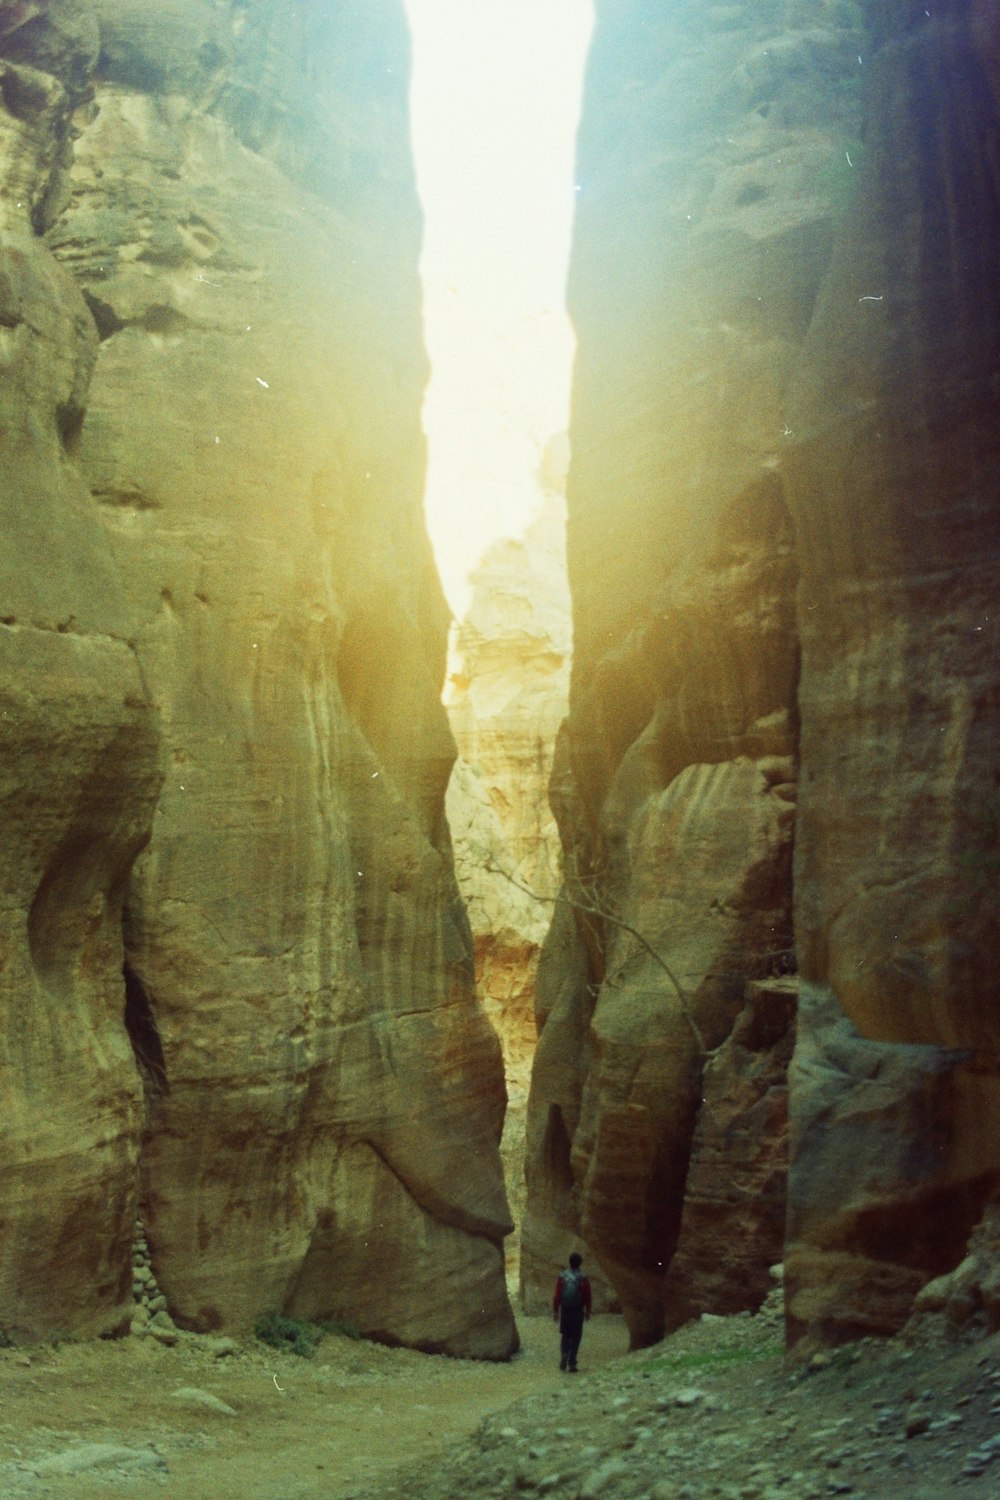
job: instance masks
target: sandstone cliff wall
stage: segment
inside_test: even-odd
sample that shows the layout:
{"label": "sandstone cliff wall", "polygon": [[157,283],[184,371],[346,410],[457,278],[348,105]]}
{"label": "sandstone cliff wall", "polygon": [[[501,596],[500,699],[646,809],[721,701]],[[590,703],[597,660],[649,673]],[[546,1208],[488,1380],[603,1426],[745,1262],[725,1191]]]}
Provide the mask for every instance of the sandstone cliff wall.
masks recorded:
{"label": "sandstone cliff wall", "polygon": [[[813,6],[673,6],[655,15],[639,4],[599,7],[578,156],[578,211],[569,296],[580,343],[574,389],[568,547],[575,624],[570,716],[552,780],[576,914],[558,921],[539,975],[540,1041],[529,1113],[526,1275],[541,1289],[559,1244],[575,1228],[591,1246],[624,1304],[634,1341],[655,1339],[684,1298],[668,1288],[708,1055],[724,1044],[748,1002],[747,984],[792,969],[791,872],[797,749],[796,558],[781,466],[787,441],[782,401],[828,263],[839,204],[854,171],[847,159],[857,127],[857,39],[849,26],[818,22]],[[718,1263],[719,1301],[731,1301],[732,1276]],[[739,1216],[718,1233],[741,1233]]]}
{"label": "sandstone cliff wall", "polygon": [[36,25],[38,68],[14,64],[25,6],[0,5],[0,172],[0,335],[4,545],[0,552],[1,801],[4,851],[0,951],[0,1218],[0,1326],[21,1332],[62,1327],[97,1333],[119,1321],[128,1293],[129,1255],[142,1105],[140,1084],[122,1018],[122,901],[131,865],[149,834],[161,774],[157,717],[129,639],[130,619],[123,584],[107,539],[96,522],[85,482],[72,458],[97,349],[97,332],[76,283],[47,250],[43,237],[57,212],[67,164],[74,94],[97,58],[97,29],[78,7],[64,6]]}
{"label": "sandstone cliff wall", "polygon": [[804,1345],[899,1327],[920,1284],[957,1262],[997,1174],[991,954],[996,927],[996,419],[997,25],[986,7],[804,6],[791,3],[724,7],[600,5],[579,155],[579,205],[570,296],[579,339],[569,490],[569,557],[575,629],[570,719],[553,780],[576,914],[555,924],[539,972],[541,1038],[529,1110],[526,1272],[541,1289],[557,1242],[578,1228],[621,1294],[636,1343],[695,1311],[759,1303],[781,1237],[787,1063],[796,985],[780,975],[801,965],[802,1007],[790,1084],[792,1163],[788,1225],[789,1334]]}
{"label": "sandstone cliff wall", "polygon": [[796,921],[802,981],[801,1023],[792,1082],[793,1137],[787,1290],[791,1334],[807,1343],[895,1329],[903,1322],[920,1285],[957,1265],[987,1197],[1000,1185],[1000,1082],[996,1062],[998,873],[1000,857],[997,592],[1000,579],[1000,405],[995,374],[1000,337],[1000,185],[998,179],[1000,23],[987,7],[949,5],[927,12],[901,5],[870,7],[875,50],[868,70],[865,125],[866,166],[813,321],[787,419],[795,434],[787,469],[800,566],[802,781],[796,868]]}
{"label": "sandstone cliff wall", "polygon": [[[29,1332],[121,1324],[128,1295],[128,1246],[138,1191],[155,1278],[183,1326],[244,1328],[266,1309],[342,1318],[373,1335],[455,1353],[504,1357],[516,1342],[502,1277],[502,1237],[509,1224],[497,1149],[505,1099],[498,1045],[474,1001],[470,934],[455,888],[442,804],[454,749],[439,702],[447,621],[421,521],[420,391],[425,376],[415,266],[420,228],[406,137],[407,34],[396,4],[275,7],[96,0],[94,4],[0,6],[7,128],[30,163],[60,121],[62,150],[23,206],[5,264],[23,242],[61,324],[36,356],[47,384],[24,415],[40,476],[10,500],[37,553],[31,577],[22,561],[12,581],[54,628],[29,642],[12,592],[13,683],[29,682],[38,651],[54,686],[31,696],[40,719],[23,746],[15,813],[33,826],[22,786],[47,806],[51,848],[32,848],[17,893],[30,932],[20,964],[37,990],[29,1007],[16,972],[9,991],[34,1052],[23,1135],[10,1149],[15,1226],[41,1120],[52,1141],[46,1213],[76,1236],[73,1275],[54,1246],[29,1279],[16,1259],[4,1274],[1,1324]],[[39,791],[30,762],[48,716],[64,749]],[[66,1124],[65,1073],[80,1067],[91,1081],[74,1101]],[[88,1167],[66,1172],[67,1141],[79,1141]],[[63,996],[71,983],[89,1026],[81,1027]]]}

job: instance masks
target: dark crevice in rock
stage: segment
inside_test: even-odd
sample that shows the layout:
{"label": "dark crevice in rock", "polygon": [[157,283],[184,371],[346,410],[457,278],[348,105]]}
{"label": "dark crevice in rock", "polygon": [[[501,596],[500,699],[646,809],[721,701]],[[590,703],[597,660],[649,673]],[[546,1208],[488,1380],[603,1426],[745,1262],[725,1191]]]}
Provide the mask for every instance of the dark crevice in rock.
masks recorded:
{"label": "dark crevice in rock", "polygon": [[162,509],[161,502],[135,486],[125,484],[118,486],[107,486],[96,488],[91,492],[95,500],[108,507],[123,509],[130,508],[144,511]]}
{"label": "dark crevice in rock", "polygon": [[83,287],[82,294],[90,310],[97,328],[99,339],[103,342],[122,330],[127,325],[108,303],[99,298],[87,289]]}
{"label": "dark crevice in rock", "polygon": [[123,968],[125,987],[124,1021],[144,1090],[147,1106],[160,1096],[169,1092],[164,1050],[151,999],[144,983],[132,967],[126,962]]}
{"label": "dark crevice in rock", "polygon": [[570,1157],[571,1143],[561,1108],[556,1104],[551,1104],[549,1111],[542,1155],[551,1187],[571,1194],[573,1187],[573,1175]]}
{"label": "dark crevice in rock", "polygon": [[105,342],[128,327],[139,327],[148,333],[164,337],[178,337],[191,326],[190,319],[167,303],[154,303],[149,305],[138,318],[122,318],[109,303],[98,297],[90,289],[84,288],[83,295],[94,320],[100,341]]}
{"label": "dark crevice in rock", "polygon": [[81,436],[87,410],[70,401],[57,408],[55,415],[57,427],[63,447],[69,456],[76,457],[79,453]]}
{"label": "dark crevice in rock", "polygon": [[50,81],[32,69],[3,65],[0,69],[0,98],[4,107],[14,118],[26,122],[31,122],[45,116],[51,106]]}

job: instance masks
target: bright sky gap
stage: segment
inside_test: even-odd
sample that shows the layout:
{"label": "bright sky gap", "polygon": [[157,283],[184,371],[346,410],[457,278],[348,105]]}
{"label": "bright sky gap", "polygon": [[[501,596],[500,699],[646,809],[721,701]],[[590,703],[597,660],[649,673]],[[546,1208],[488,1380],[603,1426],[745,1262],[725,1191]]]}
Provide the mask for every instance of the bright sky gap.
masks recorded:
{"label": "bright sky gap", "polygon": [[589,0],[405,0],[413,38],[412,125],[417,180],[426,222],[421,266],[426,336],[433,369],[423,411],[429,446],[426,515],[446,594],[455,613],[462,614],[468,598],[467,574],[497,535],[518,535],[532,518],[540,499],[537,472],[548,439],[567,428],[574,339],[563,305],[574,205],[574,155],[585,59],[594,18]]}

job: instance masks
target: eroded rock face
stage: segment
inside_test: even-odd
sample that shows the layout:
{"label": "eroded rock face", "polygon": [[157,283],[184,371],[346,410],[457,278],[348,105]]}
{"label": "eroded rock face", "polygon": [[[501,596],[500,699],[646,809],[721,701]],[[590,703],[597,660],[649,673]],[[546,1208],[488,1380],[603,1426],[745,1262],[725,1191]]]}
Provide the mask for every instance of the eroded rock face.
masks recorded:
{"label": "eroded rock face", "polygon": [[[26,6],[0,5],[0,331],[3,548],[0,552],[0,814],[3,831],[0,960],[0,1219],[0,1326],[13,1337],[56,1326],[94,1334],[117,1331],[127,1317],[127,1249],[133,1218],[142,1093],[121,1016],[122,899],[130,867],[149,832],[159,781],[157,718],[129,640],[129,615],[119,572],[71,456],[97,348],[96,332],[80,292],[40,239],[61,199],[76,90],[96,57],[97,36],[81,5]],[[36,46],[20,45],[31,22]]]}
{"label": "eroded rock face", "polygon": [[711,1058],[703,1073],[701,1106],[693,1136],[678,1243],[666,1278],[667,1327],[675,1327],[702,1313],[721,1314],[759,1309],[773,1289],[773,1277],[765,1263],[779,1264],[784,1254],[786,1203],[788,1108],[787,1073],[795,1037],[797,979],[787,976],[749,983],[747,1002],[725,1042]]}
{"label": "eroded rock face", "polygon": [[1000,1170],[996,1049],[998,849],[997,591],[1000,551],[998,404],[995,373],[1000,321],[997,183],[977,168],[1000,123],[995,85],[1000,25],[985,8],[948,6],[932,15],[899,5],[871,9],[876,50],[870,61],[865,172],[831,266],[788,417],[796,435],[787,470],[802,573],[802,792],[796,878],[803,1009],[793,1085],[793,1148],[787,1285],[792,1336],[804,1344],[899,1328],[921,1283],[954,1267]]}
{"label": "eroded rock face", "polygon": [[[581,148],[579,221],[571,292],[580,341],[569,496],[570,569],[577,626],[569,727],[554,778],[577,918],[554,929],[542,968],[542,1033],[529,1122],[530,1244],[548,1253],[553,1223],[581,1227],[624,1299],[634,1342],[654,1339],[667,1321],[726,1301],[726,1285],[700,1279],[719,1238],[751,1239],[741,1204],[713,1186],[713,1154],[732,1145],[731,1168],[768,1182],[785,1134],[768,1106],[753,1137],[754,1085],[780,1090],[781,1041],[768,1062],[739,1043],[746,982],[788,966],[793,902],[801,996],[790,1091],[787,1283],[790,1340],[803,1348],[901,1327],[922,1284],[953,1269],[997,1184],[996,972],[997,876],[997,501],[998,192],[991,154],[997,133],[1000,24],[988,6],[900,4],[847,7],[747,6],[646,8],[609,5],[599,22]],[[854,81],[865,78],[863,150]],[[758,1268],[743,1260],[735,1274],[754,1286]],[[713,1140],[712,1113],[734,1131]]]}
{"label": "eroded rock face", "polygon": [[[147,1095],[140,1195],[154,1273],[178,1324],[243,1329],[267,1309],[339,1318],[377,1336],[459,1354],[504,1358],[516,1341],[503,1283],[501,1239],[509,1225],[497,1147],[505,1102],[498,1046],[473,999],[471,940],[455,887],[442,804],[454,749],[438,699],[447,622],[421,521],[423,357],[415,266],[419,227],[405,132],[406,32],[396,4],[266,7],[191,2],[163,8],[106,0],[50,9],[85,37],[72,159],[62,150],[60,188],[42,190],[48,250],[31,248],[65,305],[49,381],[72,392],[48,401],[48,462],[72,497],[48,528],[83,577],[59,607],[82,623],[118,608],[125,645],[105,649],[103,696],[92,737],[73,752],[93,778],[108,872],[87,871],[81,902],[105,885],[112,926],[135,850],[149,832],[159,715],[164,777],[148,848],[129,879],[124,920],[127,991],[122,993],[121,937],[107,939],[99,981],[110,1062],[95,1064],[118,1131],[115,1223],[87,1253],[123,1271],[105,1306],[125,1298],[139,1133],[139,1067]],[[45,862],[24,880],[41,934],[61,928],[59,877],[43,903]],[[76,1328],[55,1274],[30,1326]],[[30,20],[14,34],[51,92],[48,57]],[[89,769],[106,740],[125,762],[114,819],[106,813],[114,759]],[[52,829],[54,850],[74,834],[70,807]],[[58,552],[42,559],[43,588],[57,572]]]}
{"label": "eroded rock face", "polygon": [[[552,779],[575,914],[555,928],[540,973],[541,1035],[529,1113],[526,1273],[541,1290],[557,1243],[575,1228],[592,1248],[623,1303],[634,1343],[652,1342],[691,1299],[666,1276],[681,1233],[685,1186],[703,1098],[705,1056],[724,1045],[747,1002],[747,985],[793,968],[791,863],[797,775],[797,562],[781,467],[788,436],[782,401],[827,265],[857,121],[857,38],[843,22],[817,23],[815,6],[649,7],[599,6],[578,163],[579,209],[569,296],[579,338],[569,490],[569,561],[575,629],[570,718]],[[734,1203],[720,1209],[707,1242],[686,1244],[687,1263],[712,1259],[715,1242],[745,1232]],[[757,1285],[735,1261],[727,1277],[732,1296],[754,1306]],[[775,1246],[760,1242],[756,1269],[765,1282]],[[774,1174],[780,1183],[784,1134],[772,1136]],[[745,1081],[731,1078],[734,1112]]]}

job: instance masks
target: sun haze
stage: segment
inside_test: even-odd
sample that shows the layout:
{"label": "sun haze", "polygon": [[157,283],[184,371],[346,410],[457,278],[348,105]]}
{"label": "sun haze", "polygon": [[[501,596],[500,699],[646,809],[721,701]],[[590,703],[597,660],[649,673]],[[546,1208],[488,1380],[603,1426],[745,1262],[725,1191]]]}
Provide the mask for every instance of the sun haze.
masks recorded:
{"label": "sun haze", "polygon": [[567,426],[574,339],[563,305],[574,201],[573,163],[584,63],[594,17],[590,0],[406,0],[413,39],[412,126],[417,177],[426,222],[422,260],[426,336],[433,370],[423,412],[430,447],[425,511],[445,590],[455,614],[461,614],[468,598],[467,575],[493,539],[521,532],[538,507],[540,458],[548,440]]}

